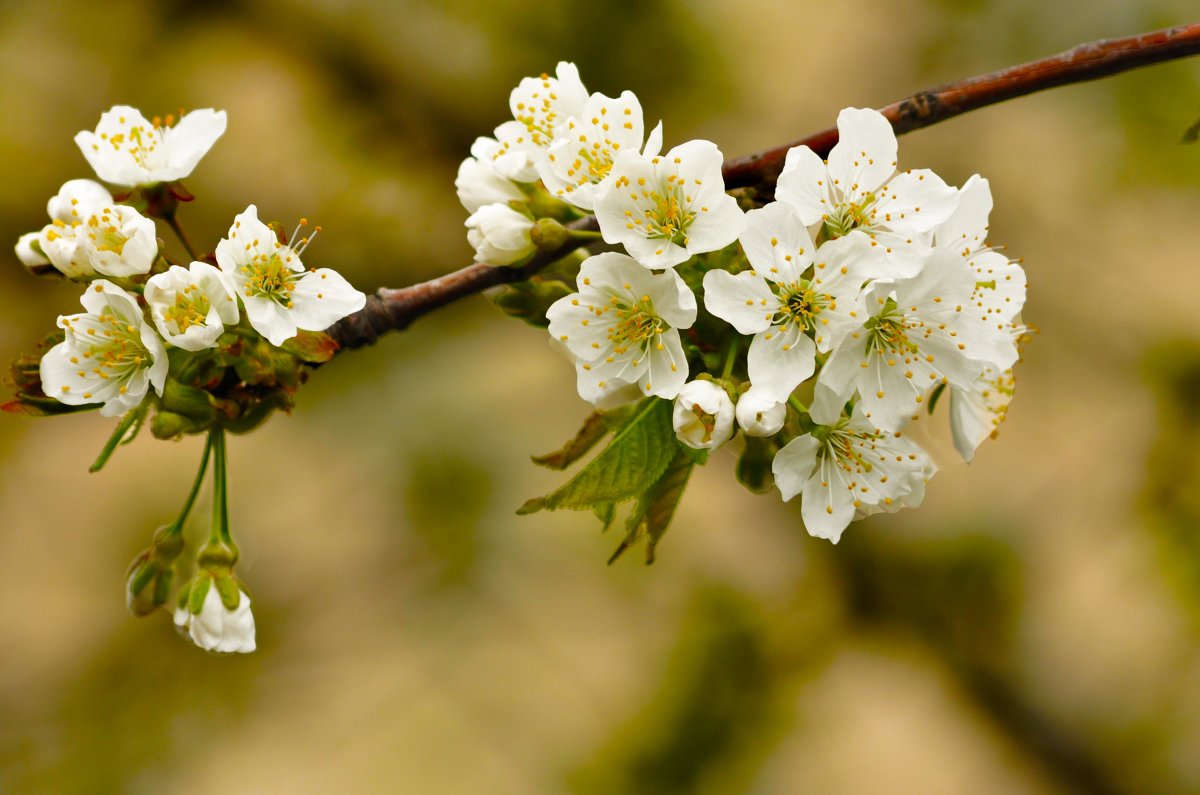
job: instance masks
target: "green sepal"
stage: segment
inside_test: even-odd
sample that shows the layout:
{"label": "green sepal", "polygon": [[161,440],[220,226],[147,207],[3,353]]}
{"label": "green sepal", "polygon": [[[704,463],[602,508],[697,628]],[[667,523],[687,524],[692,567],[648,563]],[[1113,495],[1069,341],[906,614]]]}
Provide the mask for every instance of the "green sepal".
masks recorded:
{"label": "green sepal", "polygon": [[570,285],[558,279],[535,275],[526,280],[509,285],[494,299],[495,305],[506,314],[539,328],[546,328],[549,323],[545,315],[552,303],[574,292]]}
{"label": "green sepal", "polygon": [[779,449],[774,437],[754,437],[746,436],[744,450],[736,465],[736,475],[739,482],[750,491],[756,493],[765,493],[771,490],[774,485],[772,462],[775,454]]}
{"label": "green sepal", "polygon": [[932,415],[935,409],[936,405],[946,388],[946,382],[942,382],[936,386],[930,395],[927,406],[927,410],[930,415]]}
{"label": "green sepal", "polygon": [[201,576],[196,579],[189,590],[187,596],[187,611],[194,615],[198,615],[202,610],[205,599],[210,588],[213,584],[213,580],[209,577],[205,576]]}
{"label": "green sepal", "polygon": [[243,413],[237,418],[223,422],[222,426],[231,433],[240,434],[248,433],[258,427],[276,410],[290,411],[294,406],[294,401],[291,394],[281,389],[275,389],[255,399],[247,405],[245,401],[239,401],[239,405],[243,405]]}
{"label": "green sepal", "polygon": [[680,450],[693,464],[701,466],[705,465],[711,451],[708,449],[697,449],[684,444],[677,439],[678,446]]}
{"label": "green sepal", "polygon": [[225,608],[231,611],[235,610],[240,602],[240,589],[235,579],[229,574],[222,573],[214,575],[212,581]]}
{"label": "green sepal", "polygon": [[598,505],[592,507],[593,512],[602,524],[602,532],[608,531],[615,519],[617,507],[615,503],[606,503]]}
{"label": "green sepal", "polygon": [[650,398],[639,404],[605,449],[565,484],[548,495],[528,501],[517,511],[521,515],[544,509],[589,509],[599,505],[621,502],[638,496],[644,492],[645,484],[657,481],[676,455],[677,447],[671,420],[671,401]]}
{"label": "green sepal", "polygon": [[210,427],[211,421],[197,421],[182,414],[161,410],[156,411],[151,422],[151,433],[156,438],[165,440],[177,438],[185,434],[192,434],[204,432]]}
{"label": "green sepal", "polygon": [[163,410],[184,416],[197,423],[210,424],[215,418],[215,413],[209,392],[194,387],[188,386],[172,378],[168,378],[165,383],[161,401],[161,405]]}
{"label": "green sepal", "polygon": [[337,342],[330,336],[322,332],[300,330],[297,335],[284,342],[280,348],[286,352],[307,363],[314,364],[321,364],[330,361],[340,348]]}
{"label": "green sepal", "polygon": [[[45,394],[42,387],[40,375],[40,366],[42,355],[23,355],[14,360],[10,367],[10,378],[17,391],[13,400],[0,404],[0,409],[7,413],[31,416],[51,416],[95,410],[99,408],[101,404],[67,405]],[[49,334],[37,347],[46,350],[64,340],[64,332],[60,330]]]}
{"label": "green sepal", "polygon": [[694,465],[693,461],[680,449],[664,472],[639,498],[626,522],[626,536],[607,562],[612,565],[622,553],[643,537],[647,538],[646,557],[647,565],[654,563],[656,548],[667,530],[682,497]]}

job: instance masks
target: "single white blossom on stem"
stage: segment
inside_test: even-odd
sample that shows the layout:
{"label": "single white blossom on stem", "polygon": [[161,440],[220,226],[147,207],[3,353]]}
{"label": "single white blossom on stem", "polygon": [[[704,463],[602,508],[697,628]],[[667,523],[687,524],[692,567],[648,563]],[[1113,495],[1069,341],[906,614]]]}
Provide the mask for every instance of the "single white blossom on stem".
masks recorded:
{"label": "single white blossom on stem", "polygon": [[204,598],[200,612],[192,613],[185,604],[176,608],[174,618],[175,625],[186,630],[192,641],[203,650],[227,653],[250,653],[256,650],[256,631],[254,617],[250,607],[250,597],[242,590],[238,589],[236,606],[232,608],[226,607],[215,584],[210,584]]}
{"label": "single white blossom on stem", "polygon": [[522,201],[526,199],[525,195],[513,181],[499,174],[494,168],[493,159],[500,147],[500,143],[491,138],[481,137],[476,139],[471,148],[471,155],[460,164],[455,183],[457,194],[465,209],[471,214],[488,204],[505,204],[511,200]]}
{"label": "single white blossom on stem", "polygon": [[226,129],[226,112],[209,109],[196,110],[181,116],[177,123],[173,116],[149,121],[135,108],[119,105],[103,113],[95,131],[81,131],[74,139],[99,178],[114,185],[129,187],[175,181],[189,176],[197,164]]}
{"label": "single white blossom on stem", "polygon": [[933,172],[925,169],[896,173],[898,145],[890,123],[882,114],[870,109],[845,108],[838,116],[839,140],[825,162],[806,145],[789,150],[776,190],[776,198],[792,207],[806,225],[821,223],[823,237],[837,238],[859,230],[878,244],[887,278],[913,276],[920,267],[921,248],[927,244],[930,230],[950,216],[956,206],[957,192]]}
{"label": "single white blossom on stem", "polygon": [[748,374],[759,393],[776,402],[785,402],[793,390],[814,373],[817,351],[827,352],[866,319],[862,295],[863,283],[871,277],[877,260],[868,241],[858,235],[828,242],[817,249],[803,224],[788,207],[776,202],[746,214],[746,229],[739,239],[753,270],[733,274],[715,269],[704,275],[704,301],[708,311],[730,323],[740,333],[754,336],[748,354]]}
{"label": "single white blossom on stem", "polygon": [[204,262],[192,262],[188,268],[176,265],[150,279],[145,286],[145,297],[152,318],[159,332],[169,345],[189,351],[197,351],[213,347],[225,328],[237,323],[240,315],[237,300],[219,270]]}
{"label": "single white blossom on stem", "polygon": [[786,402],[774,401],[762,394],[761,390],[753,387],[739,397],[736,405],[735,414],[739,426],[748,436],[759,437],[773,436],[781,430],[786,420],[787,406]]}
{"label": "single white blossom on stem", "polygon": [[[644,132],[642,108],[636,96],[629,90],[616,99],[597,93],[590,96],[578,116],[569,118],[560,126],[544,160],[540,161],[538,171],[548,191],[556,197],[586,210],[593,209],[597,190],[610,175],[616,155],[624,151],[638,151],[642,149]],[[656,156],[661,145],[661,124],[652,133],[644,155]]]}
{"label": "single white blossom on stem", "polygon": [[715,144],[701,139],[679,145],[662,156],[647,156],[635,151],[622,151],[615,159],[610,178],[595,198],[595,212],[604,240],[611,244],[622,244],[633,258],[647,268],[657,269],[670,268],[685,261],[695,254],[718,250],[734,242],[745,226],[745,215],[734,198],[725,192],[722,171],[723,156]]}
{"label": "single white blossom on stem", "polygon": [[994,438],[1007,414],[1008,407],[1014,395],[1015,379],[1011,369],[1001,371],[989,366],[979,376],[971,390],[953,388],[950,395],[950,420],[953,440],[956,450],[967,463],[971,461],[979,445],[987,438]]}
{"label": "single white blossom on stem", "polygon": [[569,350],[576,361],[579,394],[593,404],[608,397],[621,386],[638,383],[641,393],[673,400],[687,380],[688,367],[678,331],[694,324],[698,312],[694,294],[674,271],[654,275],[625,254],[608,252],[589,257],[581,265],[578,280],[579,291],[556,301],[547,312],[551,337]]}
{"label": "single white blossom on stem", "polygon": [[105,416],[118,416],[137,406],[151,388],[161,395],[168,369],[167,355],[161,340],[144,317],[136,298],[106,280],[97,280],[88,286],[81,299],[85,313],[59,317],[58,324],[65,332],[65,340],[52,348],[41,359],[40,374],[44,393],[68,405],[103,404],[100,413]]}
{"label": "single white blossom on stem", "polygon": [[[23,235],[24,249],[19,241],[17,254],[29,268],[41,266],[34,255],[40,253],[54,268],[70,278],[80,279],[95,272],[83,224],[95,212],[112,204],[112,196],[103,186],[93,180],[77,179],[64,183],[57,194],[48,201],[46,210],[52,221],[33,237]],[[36,251],[32,245],[36,240]]]}
{"label": "single white blossom on stem", "polygon": [[900,433],[877,430],[859,411],[851,418],[842,417],[829,426],[818,426],[813,432],[793,439],[776,454],[772,464],[772,472],[785,501],[802,494],[802,515],[809,534],[837,543],[848,524],[853,520],[880,511],[893,511],[903,507],[915,507],[923,496],[925,482],[933,475],[934,467],[923,451]]}
{"label": "single white blossom on stem", "polygon": [[510,106],[514,119],[496,128],[495,135],[500,145],[492,157],[493,165],[498,173],[507,178],[521,182],[531,182],[538,179],[538,166],[544,159],[558,127],[570,117],[579,115],[589,95],[580,78],[577,69],[573,63],[561,62],[556,66],[556,78],[545,75],[524,78],[510,94]]}
{"label": "single white blossom on stem", "polygon": [[673,426],[679,440],[684,444],[695,449],[716,449],[732,437],[735,407],[726,390],[711,380],[696,380],[687,383],[681,388],[675,400],[673,411]]}
{"label": "single white blossom on stem", "polygon": [[123,205],[106,205],[96,209],[75,229],[78,244],[86,255],[91,266],[96,272],[113,277],[124,277],[148,273],[158,256],[157,230],[153,221],[141,215],[131,207]]}
{"label": "single white blossom on stem", "polygon": [[969,301],[968,320],[979,325],[980,358],[984,358],[1002,371],[1010,367],[1017,359],[1016,339],[1026,330],[1019,319],[1026,297],[1026,276],[1021,266],[987,245],[988,219],[993,203],[987,179],[974,175],[961,187],[959,204],[954,214],[934,230],[934,246],[958,253],[975,279],[975,287]]}
{"label": "single white blossom on stem", "polygon": [[55,269],[72,279],[80,279],[95,273],[87,247],[82,244],[85,236],[81,224],[72,225],[57,220],[40,231],[37,241],[39,246]]}
{"label": "single white blossom on stem", "polygon": [[519,262],[535,252],[537,248],[530,237],[535,223],[531,218],[505,204],[490,204],[479,209],[466,220],[468,241],[475,250],[478,261],[494,265],[511,265]]}
{"label": "single white blossom on stem", "polygon": [[323,268],[306,271],[300,257],[309,238],[297,242],[298,248],[280,243],[274,231],[258,219],[256,206],[252,205],[237,216],[227,236],[216,247],[216,258],[230,285],[238,294],[245,308],[250,325],[276,347],[297,334],[298,330],[323,331],[338,320],[363,308],[367,299],[334,270]]}
{"label": "single white blossom on stem", "polygon": [[817,423],[829,424],[841,414],[843,405],[857,390],[866,416],[877,428],[894,432],[919,410],[929,392],[942,381],[969,389],[984,362],[975,358],[984,352],[979,339],[979,325],[966,320],[969,299],[975,287],[974,277],[955,254],[935,248],[917,276],[888,285],[876,285],[866,296],[870,315],[859,329],[850,332],[835,348],[819,374],[812,414]]}

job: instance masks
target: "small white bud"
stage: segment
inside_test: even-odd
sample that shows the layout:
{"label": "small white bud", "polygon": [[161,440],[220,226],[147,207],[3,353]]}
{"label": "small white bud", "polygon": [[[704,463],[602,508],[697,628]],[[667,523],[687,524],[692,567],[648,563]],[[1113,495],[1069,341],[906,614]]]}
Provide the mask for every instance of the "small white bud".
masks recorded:
{"label": "small white bud", "polygon": [[740,397],[736,406],[736,418],[738,424],[748,436],[763,437],[775,435],[782,428],[786,418],[786,403],[777,402],[767,399],[752,388]]}
{"label": "small white bud", "polygon": [[733,433],[734,405],[724,388],[711,381],[697,380],[683,385],[675,401],[673,415],[673,426],[680,441],[694,449],[715,449],[730,439]]}
{"label": "small white bud", "polygon": [[96,208],[112,204],[113,198],[107,189],[97,181],[86,179],[72,179],[63,184],[56,196],[52,197],[47,204],[47,212],[51,219],[67,224],[79,223],[86,219]]}
{"label": "small white bud", "polygon": [[466,220],[468,240],[476,252],[476,260],[493,265],[508,265],[517,263],[533,253],[537,249],[531,238],[534,221],[505,204],[490,204],[480,208]]}
{"label": "small white bud", "polygon": [[[41,252],[39,240],[41,233],[37,232],[32,232],[21,235],[15,247],[15,252],[18,258],[26,268],[33,269],[50,265],[50,260]],[[37,248],[33,245],[38,242]]]}

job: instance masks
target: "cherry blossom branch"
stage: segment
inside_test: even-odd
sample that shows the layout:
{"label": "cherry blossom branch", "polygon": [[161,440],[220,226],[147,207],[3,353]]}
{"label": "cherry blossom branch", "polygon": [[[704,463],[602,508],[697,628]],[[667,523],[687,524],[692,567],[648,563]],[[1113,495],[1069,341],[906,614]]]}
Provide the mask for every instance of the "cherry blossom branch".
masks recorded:
{"label": "cherry blossom branch", "polygon": [[[1050,57],[922,91],[880,109],[898,134],[924,128],[976,109],[1051,88],[1103,78],[1137,68],[1200,54],[1200,22],[1122,38],[1087,43]],[[364,309],[341,320],[327,331],[346,350],[371,345],[385,332],[406,329],[415,319],[458,299],[493,287],[523,280],[572,251],[586,244],[586,240],[572,239],[554,252],[543,252],[521,267],[497,267],[478,262],[435,279],[400,289],[382,288],[369,298]],[[783,146],[726,161],[723,171],[727,188],[753,187],[772,190],[789,149],[805,144],[824,157],[838,141],[838,130],[832,127]],[[575,230],[596,230],[594,216],[572,224]]]}

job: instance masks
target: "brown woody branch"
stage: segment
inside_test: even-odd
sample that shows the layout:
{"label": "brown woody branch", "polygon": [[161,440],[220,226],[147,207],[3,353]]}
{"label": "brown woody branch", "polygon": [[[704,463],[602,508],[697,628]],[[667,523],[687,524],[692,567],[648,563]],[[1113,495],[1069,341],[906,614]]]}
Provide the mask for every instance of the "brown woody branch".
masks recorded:
{"label": "brown woody branch", "polygon": [[[880,109],[898,135],[929,126],[969,111],[1050,88],[1102,78],[1136,68],[1200,54],[1200,22],[1118,39],[1102,40],[1078,46],[1060,54],[920,92]],[[371,345],[385,332],[404,329],[420,316],[460,298],[494,286],[523,280],[585,243],[574,240],[556,252],[539,254],[530,262],[519,268],[494,267],[480,262],[426,282],[399,289],[382,288],[367,300],[366,308],[336,323],[328,332],[344,349]],[[838,141],[838,130],[830,128],[783,146],[726,161],[723,171],[727,188],[754,187],[772,189],[783,165],[788,149],[805,144],[824,157]],[[593,217],[577,223],[580,228],[596,229]]]}

